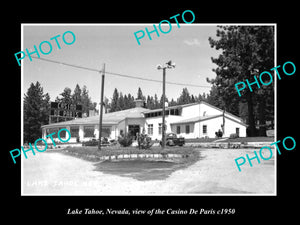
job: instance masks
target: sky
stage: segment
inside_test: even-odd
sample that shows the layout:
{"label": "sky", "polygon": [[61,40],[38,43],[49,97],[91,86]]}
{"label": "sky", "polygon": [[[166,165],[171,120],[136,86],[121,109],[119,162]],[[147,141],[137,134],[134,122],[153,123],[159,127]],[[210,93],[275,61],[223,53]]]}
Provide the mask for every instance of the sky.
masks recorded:
{"label": "sky", "polygon": [[[171,60],[176,64],[175,69],[166,69],[166,82],[172,82],[205,86],[209,87],[191,87],[183,85],[166,84],[166,95],[169,100],[178,98],[184,87],[188,88],[190,94],[209,93],[211,84],[207,83],[206,78],[213,78],[217,75],[211,70],[217,66],[211,62],[211,57],[216,57],[221,53],[209,46],[208,37],[216,38],[217,25],[203,24],[181,24],[179,29],[175,23],[169,33],[164,34],[159,31],[159,38],[155,32],[151,34],[152,40],[148,38],[147,33],[141,40],[139,46],[133,33],[143,29],[147,27],[149,31],[153,30],[153,24],[65,24],[23,24],[23,38],[21,51],[29,50],[29,52],[34,51],[34,45],[38,48],[41,42],[48,41],[52,44],[52,52],[46,56],[39,52],[41,58],[48,59],[100,70],[105,62],[105,71],[122,74],[158,80],[162,80],[162,70],[157,69],[158,64],[163,64]],[[93,102],[100,102],[101,82],[101,74],[95,71],[89,71],[48,62],[33,58],[31,62],[26,56],[22,61],[23,91],[25,94],[32,83],[40,82],[44,92],[49,94],[52,102],[67,86],[73,91],[77,83],[82,88],[85,84]],[[159,98],[162,94],[162,83],[160,83],[126,78],[105,74],[105,82],[104,95],[110,100],[115,88],[124,94],[130,93],[136,97],[139,86],[145,96],[157,94]],[[74,44],[66,45],[61,38],[66,31],[72,31],[76,38]],[[60,50],[54,40],[49,39],[57,35],[61,35],[57,39],[60,44]],[[66,41],[71,42],[72,38],[71,34],[66,34]],[[45,53],[49,50],[47,44],[42,44]],[[165,31],[169,29],[168,25],[161,27]],[[34,53],[32,57],[38,57]]]}

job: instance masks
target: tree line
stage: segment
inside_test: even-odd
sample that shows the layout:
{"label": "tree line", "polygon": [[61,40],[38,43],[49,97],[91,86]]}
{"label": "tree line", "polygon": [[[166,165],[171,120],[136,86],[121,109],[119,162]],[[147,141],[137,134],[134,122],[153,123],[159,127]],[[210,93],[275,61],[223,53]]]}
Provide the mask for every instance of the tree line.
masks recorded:
{"label": "tree line", "polygon": [[[24,108],[23,112],[24,120],[24,143],[33,142],[40,137],[42,132],[41,127],[43,125],[49,124],[50,106],[50,97],[48,93],[44,93],[43,89],[40,83],[37,81],[35,84],[31,83],[29,88],[24,96],[24,103],[23,101]],[[56,97],[55,102],[61,103],[78,104],[82,105],[82,112],[84,116],[88,116],[90,110],[94,110],[98,103],[92,102],[88,92],[87,87],[83,86],[82,88],[77,84],[73,92],[70,88],[66,87],[59,96]]]}
{"label": "tree line", "polygon": [[[142,91],[140,87],[139,86],[137,93],[136,98],[132,95],[129,93],[124,95],[121,91],[120,93],[115,87],[111,100],[109,100],[106,96],[104,100],[104,101],[106,112],[114,112],[122,110],[130,109],[135,107],[135,102],[134,104],[135,99],[140,99],[144,100],[144,107],[150,109],[155,109],[162,108],[163,104],[163,98],[162,94],[159,99],[156,93],[154,96],[150,95],[145,96]],[[205,93],[196,95],[190,94],[187,88],[185,87],[182,91],[179,97],[175,100],[173,98],[169,101],[168,97],[166,95],[165,100],[169,106],[181,105],[185,104],[198,102],[201,100],[207,100],[210,98]]]}

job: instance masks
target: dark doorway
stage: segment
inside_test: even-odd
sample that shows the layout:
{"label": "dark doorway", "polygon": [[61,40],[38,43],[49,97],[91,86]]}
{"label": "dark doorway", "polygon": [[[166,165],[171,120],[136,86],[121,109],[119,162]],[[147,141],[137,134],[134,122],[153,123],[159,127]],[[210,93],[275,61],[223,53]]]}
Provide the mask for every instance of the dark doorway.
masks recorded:
{"label": "dark doorway", "polygon": [[139,134],[140,132],[140,126],[138,125],[128,125],[128,134],[133,137],[134,137],[135,140],[138,132]]}

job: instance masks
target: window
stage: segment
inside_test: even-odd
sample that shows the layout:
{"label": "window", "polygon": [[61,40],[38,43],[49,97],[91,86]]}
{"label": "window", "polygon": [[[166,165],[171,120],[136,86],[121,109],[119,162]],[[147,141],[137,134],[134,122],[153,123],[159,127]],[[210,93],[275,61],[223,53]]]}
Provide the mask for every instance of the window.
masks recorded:
{"label": "window", "polygon": [[53,138],[57,138],[58,136],[57,135],[59,130],[57,129],[59,128],[48,128],[50,129],[46,129],[46,134],[48,135],[55,132],[54,136],[53,134],[52,136]]}
{"label": "window", "polygon": [[162,134],[162,123],[159,123],[159,134]]}
{"label": "window", "polygon": [[111,131],[109,127],[103,127],[102,130],[101,135],[102,137],[106,137],[106,138],[110,137]]}
{"label": "window", "polygon": [[84,137],[94,137],[94,126],[84,126]]}
{"label": "window", "polygon": [[207,134],[207,125],[203,125],[203,134]]}
{"label": "window", "polygon": [[179,134],[180,134],[180,126],[177,126],[176,129],[176,133]]}
{"label": "window", "polygon": [[79,135],[79,126],[71,126],[70,129],[71,137],[78,137]]}
{"label": "window", "polygon": [[239,138],[240,132],[240,128],[236,128],[236,133],[238,136]]}
{"label": "window", "polygon": [[[64,130],[62,130],[59,135],[60,135],[60,138],[66,138],[66,131]],[[59,127],[59,131],[60,130],[64,128],[66,127]]]}
{"label": "window", "polygon": [[190,125],[186,125],[185,129],[186,127],[186,134],[189,134],[190,132]]}
{"label": "window", "polygon": [[148,135],[153,135],[153,124],[148,124]]}

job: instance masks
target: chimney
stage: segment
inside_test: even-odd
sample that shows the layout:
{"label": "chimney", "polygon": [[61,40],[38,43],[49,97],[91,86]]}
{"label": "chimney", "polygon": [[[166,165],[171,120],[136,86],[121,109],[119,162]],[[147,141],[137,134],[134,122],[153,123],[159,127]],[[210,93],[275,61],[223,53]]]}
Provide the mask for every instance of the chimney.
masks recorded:
{"label": "chimney", "polygon": [[135,106],[136,108],[139,107],[144,107],[145,105],[144,104],[144,100],[140,99],[135,99],[134,102],[135,102]]}

